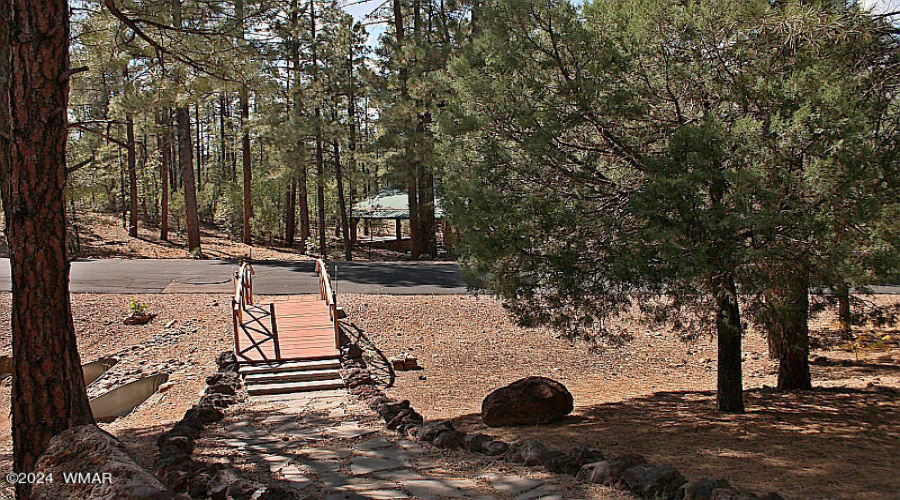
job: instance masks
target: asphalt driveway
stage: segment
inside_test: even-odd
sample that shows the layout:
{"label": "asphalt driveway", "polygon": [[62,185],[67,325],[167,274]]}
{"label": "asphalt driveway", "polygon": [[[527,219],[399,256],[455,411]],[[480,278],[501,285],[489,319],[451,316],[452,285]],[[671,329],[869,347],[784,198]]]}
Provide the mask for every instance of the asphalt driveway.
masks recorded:
{"label": "asphalt driveway", "polygon": [[[232,293],[231,277],[237,261],[215,260],[152,260],[95,259],[72,261],[70,275],[70,291],[77,293],[113,293],[117,294],[166,293]],[[459,266],[454,263],[434,262],[339,262],[327,264],[338,293],[380,294],[403,295],[464,294],[468,291],[461,276]],[[254,281],[254,292],[261,295],[315,294],[318,290],[318,278],[312,261],[260,261],[252,263],[256,273]],[[11,291],[9,259],[0,259],[0,291]]]}

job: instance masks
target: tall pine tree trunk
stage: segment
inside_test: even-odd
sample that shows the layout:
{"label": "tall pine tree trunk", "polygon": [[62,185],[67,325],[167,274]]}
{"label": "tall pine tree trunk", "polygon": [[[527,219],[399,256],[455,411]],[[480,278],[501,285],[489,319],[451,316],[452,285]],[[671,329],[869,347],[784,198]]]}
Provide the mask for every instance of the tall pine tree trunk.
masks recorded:
{"label": "tall pine tree trunk", "polygon": [[[300,247],[302,252],[306,252],[306,246],[310,233],[309,207],[307,181],[307,168],[305,162],[305,145],[302,141],[297,144],[297,160],[299,164],[295,167],[297,171],[297,177],[294,181],[294,186],[299,192],[300,230]],[[301,119],[300,95],[301,83],[299,41],[296,36],[292,36],[291,51],[291,59],[294,72],[293,112],[296,124],[300,124]],[[290,17],[292,29],[295,34],[299,33],[299,15],[298,0],[291,0],[290,8],[291,10]]]}
{"label": "tall pine tree trunk", "polygon": [[733,275],[727,271],[714,279],[713,288],[716,305],[716,325],[718,341],[717,380],[717,409],[722,412],[737,413],[744,413],[744,406],[742,392],[742,362],[741,358],[742,342],[742,329],[739,306],[735,281]]}
{"label": "tall pine tree trunk", "polygon": [[838,304],[838,320],[841,332],[841,336],[844,340],[853,341],[853,324],[851,302],[850,286],[845,283],[835,287],[835,293]]}
{"label": "tall pine tree trunk", "polygon": [[352,261],[352,241],[350,238],[350,228],[344,187],[342,170],[341,166],[339,145],[336,141],[333,143],[334,155],[334,160],[335,176],[338,198],[338,202],[340,214],[340,219],[345,257],[347,261]]}
{"label": "tall pine tree trunk", "polygon": [[[252,215],[252,194],[251,190],[252,180],[252,155],[250,138],[248,126],[249,114],[249,92],[246,84],[242,84],[240,95],[240,108],[242,139],[242,162],[243,184],[243,225],[242,240],[244,244],[251,245],[252,241],[251,219]],[[235,15],[238,25],[238,44],[243,45],[245,36],[244,19],[244,0],[235,0]]]}
{"label": "tall pine tree trunk", "polygon": [[286,192],[285,217],[285,243],[288,248],[293,247],[295,239],[296,229],[296,207],[297,185],[295,177],[291,175]]}
{"label": "tall pine tree trunk", "polygon": [[190,119],[189,109],[185,106],[179,106],[176,110],[176,116],[178,140],[179,158],[184,194],[186,224],[188,236],[188,249],[191,255],[198,257],[202,256],[200,238],[198,209],[193,167]]}
{"label": "tall pine tree trunk", "polygon": [[418,177],[417,173],[420,168],[416,164],[410,171],[407,180],[408,199],[410,234],[410,239],[411,259],[417,259],[422,252],[421,241],[421,228],[419,216],[419,209],[417,187],[417,181]]}
{"label": "tall pine tree trunk", "polygon": [[809,364],[809,333],[808,329],[809,307],[809,278],[808,263],[804,256],[788,263],[783,263],[774,279],[775,286],[768,294],[769,315],[771,314],[771,328],[768,333],[778,339],[777,349],[779,365],[777,386],[778,390],[803,390],[812,388]]}
{"label": "tall pine tree trunk", "polygon": [[[317,179],[317,195],[318,237],[319,254],[323,257],[327,257],[325,218],[325,206],[324,191],[325,183],[324,172],[322,116],[320,97],[316,96],[314,116],[315,122],[315,159]],[[314,86],[318,81],[318,63],[316,27],[316,20],[314,0],[310,0],[310,13],[312,37],[312,67]]]}
{"label": "tall pine tree trunk", "polygon": [[[357,145],[357,133],[355,88],[356,84],[354,72],[354,62],[353,43],[348,43],[348,75],[349,83],[347,112],[349,125],[348,136],[348,145],[349,155],[348,162],[350,179],[354,176],[357,169],[356,153]],[[352,260],[352,253],[353,247],[356,242],[356,225],[351,214],[344,208],[342,216],[345,222],[344,227],[350,226],[345,233],[345,253],[347,261]],[[351,213],[354,196],[354,190],[351,185],[349,209]],[[343,203],[343,185],[339,183],[339,193]],[[348,30],[352,33],[352,21]]]}
{"label": "tall pine tree trunk", "polygon": [[251,195],[252,171],[251,146],[249,132],[246,127],[246,123],[249,117],[249,110],[248,93],[246,87],[243,87],[240,97],[241,117],[241,124],[243,132],[242,141],[242,161],[243,183],[243,244],[252,245],[251,216],[252,218],[252,199]]}
{"label": "tall pine tree trunk", "polygon": [[311,235],[308,187],[308,178],[306,165],[300,165],[299,176],[297,181],[299,194],[300,228],[301,250],[306,253],[306,244]]}
{"label": "tall pine tree trunk", "polygon": [[198,191],[202,190],[202,160],[203,156],[202,133],[201,126],[202,128],[202,123],[200,115],[200,108],[199,103],[194,103],[194,113],[196,126],[195,131],[196,176],[196,185]]}
{"label": "tall pine tree trunk", "polygon": [[[408,201],[411,251],[411,257],[415,260],[421,253],[421,246],[420,242],[421,232],[419,221],[419,214],[417,184],[419,166],[416,158],[415,141],[409,137],[405,137],[404,153],[407,163],[406,182]],[[402,51],[405,44],[405,28],[403,18],[402,0],[392,0],[395,34],[397,41],[397,50]],[[408,69],[405,62],[402,62],[399,70],[400,90],[400,99],[403,105],[409,105],[410,98],[408,88]],[[405,59],[398,55],[398,59],[402,61]]]}
{"label": "tall pine tree trunk", "polygon": [[170,167],[171,155],[171,148],[168,129],[170,125],[168,122],[169,111],[167,110],[163,113],[157,114],[157,123],[161,130],[157,136],[157,146],[160,151],[161,158],[160,171],[160,184],[161,188],[160,197],[161,212],[160,225],[160,240],[168,241],[169,196],[168,186],[169,182],[168,176]]}
{"label": "tall pine tree trunk", "polygon": [[130,237],[138,237],[138,194],[136,164],[136,149],[134,131],[134,124],[133,117],[127,113],[126,118],[127,163],[129,183],[129,206],[129,224],[128,231]]}
{"label": "tall pine tree trunk", "polygon": [[[201,257],[199,220],[196,189],[193,167],[190,111],[186,104],[182,104],[175,109],[177,131],[178,153],[185,208],[185,215],[188,238],[188,250],[192,256]],[[173,25],[177,28],[182,28],[182,11],[181,0],[172,0],[172,7]]]}
{"label": "tall pine tree trunk", "polygon": [[[11,323],[13,360],[12,405],[13,469],[20,472],[32,471],[36,461],[54,436],[71,427],[93,423],[83,378],[71,312],[69,290],[69,266],[66,254],[66,224],[65,204],[69,45],[68,1],[64,0],[0,0],[0,80],[0,131],[0,183],[10,255],[13,294]],[[27,486],[18,484],[18,498],[28,498]]]}

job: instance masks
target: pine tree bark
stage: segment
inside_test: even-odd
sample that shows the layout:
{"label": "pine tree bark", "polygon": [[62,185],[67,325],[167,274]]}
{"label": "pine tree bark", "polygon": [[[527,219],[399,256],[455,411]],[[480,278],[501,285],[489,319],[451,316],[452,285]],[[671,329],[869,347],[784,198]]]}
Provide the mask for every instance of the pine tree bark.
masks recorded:
{"label": "pine tree bark", "polygon": [[196,126],[195,131],[196,174],[196,183],[198,191],[202,190],[202,160],[203,156],[202,152],[203,148],[202,141],[202,123],[200,115],[200,108],[199,103],[194,103],[194,114]]}
{"label": "pine tree bark", "polygon": [[777,389],[783,391],[812,389],[809,365],[809,333],[808,328],[809,306],[809,276],[808,265],[805,259],[801,257],[789,263],[785,263],[774,280],[776,284],[769,294],[769,303],[774,331],[780,342],[777,346],[779,365]]}
{"label": "pine tree bark", "polygon": [[[243,229],[242,240],[245,245],[252,245],[252,230],[251,226],[252,210],[252,155],[249,131],[247,127],[249,119],[249,93],[248,88],[245,83],[241,88],[240,95],[240,108],[242,139],[242,162],[243,184]],[[245,36],[244,19],[244,0],[235,0],[235,15],[238,25],[238,43],[243,45]]]}
{"label": "pine tree bark", "polygon": [[[0,87],[0,129],[5,137],[0,140],[0,188],[6,220],[12,279],[12,338],[13,360],[12,405],[13,465],[15,471],[32,472],[36,460],[54,436],[71,427],[93,423],[81,369],[70,305],[69,286],[69,266],[66,254],[66,223],[65,204],[69,45],[69,17],[67,0],[0,0],[0,75],[8,78]],[[17,490],[18,498],[28,498],[27,488],[19,483]]]}
{"label": "pine tree bark", "polygon": [[[417,248],[415,258],[427,253],[433,257],[436,250],[431,242],[435,240],[433,178],[430,165],[423,160],[432,156],[424,153],[431,150],[431,139],[428,135],[428,127],[431,120],[430,111],[419,112],[415,134],[416,162],[417,218],[418,240],[411,245]],[[423,47],[421,0],[413,0],[414,28],[414,36],[416,47]],[[416,98],[415,109],[425,108],[428,103]]]}
{"label": "pine tree bark", "polygon": [[846,284],[842,284],[835,287],[835,293],[838,304],[838,320],[841,331],[841,336],[844,340],[853,341],[853,331],[851,301],[850,286]]}
{"label": "pine tree bark", "polygon": [[[322,113],[319,97],[316,97],[314,116],[315,122],[315,160],[317,179],[317,197],[318,239],[319,253],[323,258],[327,256],[326,231],[325,224],[325,209],[324,188],[325,184],[323,148]],[[316,31],[316,20],[314,0],[310,0],[310,13],[312,37],[312,67],[314,86],[316,86],[318,81],[318,47]]]}
{"label": "pine tree bark", "polygon": [[731,273],[726,272],[714,279],[713,287],[716,305],[716,325],[718,341],[717,380],[717,411],[732,413],[744,413],[744,406],[742,392],[742,361],[741,357],[742,343],[742,329],[739,306],[735,281]]}
{"label": "pine tree bark", "polygon": [[126,121],[127,166],[128,170],[129,186],[129,226],[128,231],[130,237],[138,237],[138,194],[136,164],[136,149],[134,131],[134,123],[133,118],[130,114],[126,114]]}
{"label": "pine tree bark", "polygon": [[305,253],[307,242],[311,235],[310,215],[309,206],[308,182],[307,167],[302,165],[299,171],[299,177],[297,181],[298,187],[298,193],[299,201],[301,250]]}
{"label": "pine tree bark", "polygon": [[179,159],[184,195],[186,222],[188,241],[188,249],[191,255],[198,257],[202,255],[200,239],[198,207],[197,206],[196,188],[193,167],[190,116],[189,109],[185,106],[178,106],[176,110],[176,118],[178,139]]}
{"label": "pine tree bark", "polygon": [[[200,238],[199,221],[196,188],[193,167],[190,111],[186,104],[177,107],[175,111],[177,132],[178,152],[185,207],[185,215],[188,239],[188,249],[190,254],[196,257],[202,257]],[[177,28],[182,28],[182,11],[181,0],[172,0],[172,7],[173,25]]]}
{"label": "pine tree bark", "polygon": [[352,241],[350,237],[350,231],[343,179],[340,156],[340,151],[338,143],[334,141],[333,145],[334,153],[334,159],[335,177],[338,194],[338,201],[345,258],[348,261],[352,261]]}
{"label": "pine tree bark", "polygon": [[246,127],[246,123],[249,118],[249,111],[248,92],[245,86],[241,92],[240,100],[241,112],[241,124],[243,132],[242,141],[242,161],[243,183],[243,244],[252,245],[252,230],[251,226],[252,210],[252,199],[251,195],[252,175],[252,170],[251,145],[249,133]]}
{"label": "pine tree bark", "polygon": [[[414,159],[413,141],[407,136],[405,140],[404,152],[408,162],[408,168],[406,174],[406,182],[408,202],[410,232],[411,258],[416,259],[421,253],[419,214],[417,185],[418,173],[418,161]],[[402,0],[392,0],[395,33],[398,52],[402,52],[405,44],[405,29],[403,15]],[[401,62],[399,70],[400,96],[403,105],[408,105],[410,98],[408,88],[408,69],[405,62]],[[397,57],[402,60],[402,55],[398,53]]]}
{"label": "pine tree bark", "polygon": [[161,209],[160,228],[160,240],[168,241],[169,198],[169,188],[168,190],[171,153],[171,145],[169,139],[170,135],[168,130],[169,126],[168,118],[170,114],[169,110],[165,110],[164,113],[157,114],[157,125],[161,128],[157,136],[157,146],[160,151],[161,158],[160,169],[160,183],[161,187],[160,200]]}
{"label": "pine tree bark", "polygon": [[296,208],[297,186],[296,179],[292,176],[289,181],[286,193],[285,216],[285,243],[288,248],[293,248],[296,234]]}

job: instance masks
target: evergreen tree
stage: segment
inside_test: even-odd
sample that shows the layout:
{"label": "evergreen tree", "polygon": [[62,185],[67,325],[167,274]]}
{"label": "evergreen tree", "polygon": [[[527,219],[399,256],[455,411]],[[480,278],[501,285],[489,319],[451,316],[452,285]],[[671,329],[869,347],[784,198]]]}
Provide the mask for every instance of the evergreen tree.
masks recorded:
{"label": "evergreen tree", "polygon": [[[455,97],[442,118],[446,152],[454,161],[450,209],[463,234],[465,253],[526,323],[550,324],[575,335],[604,333],[606,319],[635,301],[654,318],[698,320],[714,328],[719,340],[719,410],[742,411],[740,355],[742,330],[739,295],[764,298],[753,305],[779,330],[780,388],[808,388],[808,284],[830,285],[832,258],[849,240],[834,237],[849,222],[857,231],[868,232],[894,194],[879,188],[897,167],[888,147],[897,131],[890,126],[897,45],[878,21],[855,10],[826,4],[709,1],[672,4],[646,1],[596,1],[579,8],[565,2],[538,4],[525,0],[504,0],[487,4],[479,14],[479,33],[464,56],[450,64]],[[846,221],[835,224],[839,212]]]}

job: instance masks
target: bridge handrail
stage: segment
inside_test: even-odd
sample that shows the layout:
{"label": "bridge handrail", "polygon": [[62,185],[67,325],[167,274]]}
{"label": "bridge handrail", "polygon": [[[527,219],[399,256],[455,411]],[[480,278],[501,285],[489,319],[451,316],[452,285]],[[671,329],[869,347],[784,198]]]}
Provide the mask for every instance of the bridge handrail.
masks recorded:
{"label": "bridge handrail", "polygon": [[340,332],[337,309],[337,296],[332,286],[325,262],[317,257],[315,269],[319,276],[319,291],[320,299],[325,301],[329,311],[329,316],[333,324],[335,335],[335,347],[339,350],[341,345],[340,340]]}

